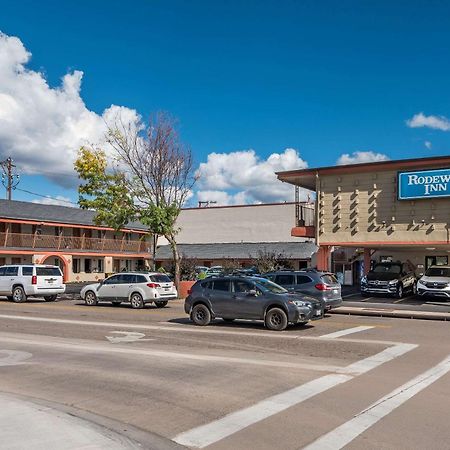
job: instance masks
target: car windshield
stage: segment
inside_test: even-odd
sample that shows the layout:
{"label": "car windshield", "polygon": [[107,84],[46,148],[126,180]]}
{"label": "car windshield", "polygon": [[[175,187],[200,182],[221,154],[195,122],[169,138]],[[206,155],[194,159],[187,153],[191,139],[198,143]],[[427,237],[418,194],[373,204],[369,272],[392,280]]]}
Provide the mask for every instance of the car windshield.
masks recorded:
{"label": "car windshield", "polygon": [[269,290],[270,292],[278,294],[283,293],[287,293],[288,291],[282,287],[268,280],[264,279],[258,279],[256,283],[263,288]]}
{"label": "car windshield", "polygon": [[444,267],[431,267],[433,268],[429,268],[426,272],[425,275],[429,277],[450,277],[450,268]]}
{"label": "car windshield", "polygon": [[36,270],[36,275],[39,276],[61,276],[61,272],[59,268],[57,267],[37,267]]}
{"label": "car windshield", "polygon": [[162,282],[164,283],[171,282],[170,278],[166,275],[162,274],[158,274],[156,275],[151,275],[150,277],[151,281],[156,282]]}
{"label": "car windshield", "polygon": [[378,264],[374,267],[373,272],[378,273],[385,273],[400,274],[401,272],[401,266],[397,264],[393,265],[394,264]]}

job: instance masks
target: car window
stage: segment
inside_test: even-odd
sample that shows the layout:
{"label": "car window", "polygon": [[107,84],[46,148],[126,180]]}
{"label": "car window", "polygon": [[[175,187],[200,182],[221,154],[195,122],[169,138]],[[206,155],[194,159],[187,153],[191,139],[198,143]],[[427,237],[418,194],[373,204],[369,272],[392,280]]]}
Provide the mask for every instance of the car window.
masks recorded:
{"label": "car window", "polygon": [[230,289],[230,280],[214,280],[213,284],[213,288],[214,290],[223,291],[229,291]]}
{"label": "car window", "polygon": [[294,275],[288,275],[282,274],[284,275],[277,275],[275,279],[275,283],[281,285],[290,285],[294,284]]}
{"label": "car window", "polygon": [[36,275],[41,276],[61,276],[61,272],[59,268],[57,267],[36,267]]}
{"label": "car window", "polygon": [[431,267],[433,268],[429,268],[426,272],[425,275],[429,277],[450,277],[450,268],[440,267]]}
{"label": "car window", "polygon": [[150,277],[151,281],[156,282],[162,283],[166,283],[171,282],[170,278],[166,275],[162,274],[158,274],[156,275],[151,275]]}
{"label": "car window", "polygon": [[313,280],[307,276],[303,275],[297,275],[297,284],[304,284],[309,283]]}
{"label": "car window", "polygon": [[5,267],[1,267],[0,270],[0,276],[5,276],[6,274],[6,269]]}
{"label": "car window", "polygon": [[22,267],[22,275],[25,276],[32,276],[33,274],[33,267],[28,267],[24,266],[26,267]]}
{"label": "car window", "polygon": [[255,286],[251,283],[243,280],[236,280],[233,282],[234,288],[234,292],[241,293],[247,293],[250,291],[255,290]]}
{"label": "car window", "polygon": [[326,284],[334,284],[338,283],[337,279],[331,274],[326,274],[321,276],[321,280]]}
{"label": "car window", "polygon": [[281,286],[268,280],[264,279],[258,279],[258,281],[256,281],[256,285],[257,285],[261,288],[268,290],[273,293],[279,294],[282,293],[287,293],[288,291]]}
{"label": "car window", "polygon": [[201,287],[207,289],[212,289],[212,286],[213,282],[209,281],[205,282],[203,282],[201,283]]}
{"label": "car window", "polygon": [[385,273],[400,274],[402,270],[402,269],[401,265],[397,264],[378,264],[374,267],[373,272],[378,273]]}
{"label": "car window", "polygon": [[120,284],[131,284],[135,282],[135,275],[129,274],[120,274],[118,277],[118,281],[115,283]]}
{"label": "car window", "polygon": [[18,267],[16,266],[10,266],[6,268],[6,273],[5,271],[6,276],[17,276],[18,274]]}
{"label": "car window", "polygon": [[117,284],[119,283],[119,279],[120,275],[115,275],[106,279],[104,282],[105,285],[112,284]]}
{"label": "car window", "polygon": [[134,275],[133,283],[146,283],[148,281],[146,277],[142,275]]}

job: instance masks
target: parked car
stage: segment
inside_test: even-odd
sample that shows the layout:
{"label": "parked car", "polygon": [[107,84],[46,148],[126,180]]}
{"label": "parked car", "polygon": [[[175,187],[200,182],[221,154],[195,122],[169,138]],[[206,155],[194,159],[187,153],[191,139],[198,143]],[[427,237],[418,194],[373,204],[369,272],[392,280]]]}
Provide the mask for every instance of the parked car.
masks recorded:
{"label": "parked car", "polygon": [[213,266],[209,268],[208,268],[206,272],[206,277],[215,276],[222,274],[224,269],[223,268],[222,266]]}
{"label": "parked car", "polygon": [[265,325],[268,329],[280,331],[285,329],[289,323],[305,325],[310,320],[322,318],[324,312],[321,302],[311,297],[289,292],[282,287],[266,279],[257,277],[223,276],[199,281],[193,285],[185,302],[184,309],[194,323],[203,326],[208,325],[214,318],[219,317],[226,321],[232,321],[236,319],[264,320]]}
{"label": "parked car", "polygon": [[306,269],[298,271],[278,271],[264,274],[265,277],[277,284],[282,286],[288,290],[308,295],[320,300],[324,302],[325,306],[325,310],[329,310],[342,304],[341,288],[340,284],[332,273],[320,271],[313,269]]}
{"label": "parked car", "polygon": [[431,266],[426,271],[424,275],[417,281],[417,291],[420,296],[442,297],[450,299],[450,266]]}
{"label": "parked car", "polygon": [[413,296],[416,292],[416,288],[417,284],[416,277],[413,271],[409,270],[408,266],[400,262],[383,262],[375,265],[361,280],[361,294],[377,293],[388,294],[396,296],[398,298],[402,298],[405,292],[409,291]]}
{"label": "parked car", "polygon": [[145,304],[153,302],[159,308],[165,307],[169,300],[173,300],[177,298],[178,294],[174,284],[167,275],[159,273],[128,272],[113,275],[100,282],[83,287],[80,293],[82,298],[88,306],[93,306],[100,302],[107,301],[117,306],[124,302],[130,303],[132,308],[138,309],[143,308]]}
{"label": "parked car", "polygon": [[30,265],[7,265],[0,267],[0,295],[7,296],[8,300],[18,303],[25,302],[28,297],[43,297],[45,301],[56,301],[58,294],[64,293],[66,288],[61,270],[58,266],[46,265]]}

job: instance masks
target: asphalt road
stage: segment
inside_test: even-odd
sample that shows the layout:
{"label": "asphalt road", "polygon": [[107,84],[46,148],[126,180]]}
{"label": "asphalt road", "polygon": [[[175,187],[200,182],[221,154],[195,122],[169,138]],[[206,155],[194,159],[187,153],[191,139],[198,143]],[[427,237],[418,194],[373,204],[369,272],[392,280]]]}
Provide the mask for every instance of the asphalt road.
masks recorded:
{"label": "asphalt road", "polygon": [[[218,320],[211,326],[202,328],[191,325],[184,314],[181,301],[173,302],[164,310],[148,306],[143,310],[131,310],[127,305],[88,307],[76,300],[47,303],[35,300],[20,305],[0,300],[0,402],[3,420],[9,420],[8,427],[0,427],[1,449],[58,448],[57,444],[43,442],[55,437],[44,432],[46,420],[42,420],[40,442],[30,440],[28,421],[16,419],[23,410],[31,425],[35,414],[57,414],[69,429],[83,429],[83,439],[93,439],[91,448],[178,448],[247,449],[448,449],[450,440],[448,421],[448,399],[450,395],[450,328],[447,322],[332,315],[305,327],[292,327],[281,333],[265,331],[261,323],[240,321],[228,325]],[[82,448],[75,439],[81,433],[64,434],[65,448]]]}

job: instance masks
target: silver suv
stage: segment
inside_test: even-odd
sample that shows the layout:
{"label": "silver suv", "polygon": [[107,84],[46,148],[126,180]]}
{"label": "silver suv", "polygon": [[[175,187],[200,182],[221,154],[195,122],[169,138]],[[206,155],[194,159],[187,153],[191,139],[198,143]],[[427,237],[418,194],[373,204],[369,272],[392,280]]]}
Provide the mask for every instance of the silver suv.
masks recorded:
{"label": "silver suv", "polygon": [[417,293],[421,296],[443,297],[449,299],[450,299],[450,266],[431,266],[418,281],[417,286]]}
{"label": "silver suv", "polygon": [[324,303],[325,310],[329,310],[342,304],[341,288],[340,284],[332,273],[324,272],[313,269],[306,269],[298,271],[279,271],[267,273],[262,276],[283,287],[288,290],[308,295],[320,300]]}
{"label": "silver suv", "polygon": [[55,301],[58,295],[65,292],[65,286],[60,268],[58,266],[44,265],[33,265],[7,265],[0,267],[0,295],[7,296],[8,299],[17,303],[25,302],[29,296],[37,297],[44,297],[45,301]]}

